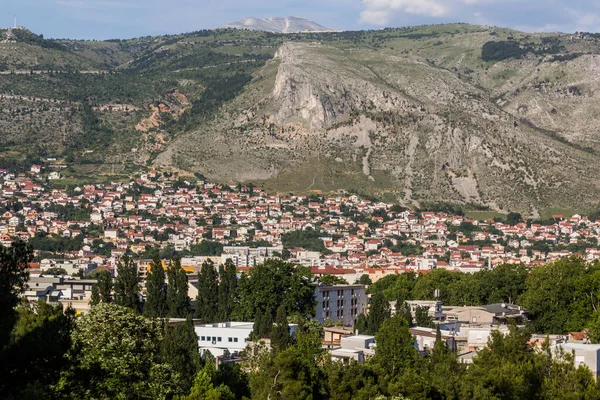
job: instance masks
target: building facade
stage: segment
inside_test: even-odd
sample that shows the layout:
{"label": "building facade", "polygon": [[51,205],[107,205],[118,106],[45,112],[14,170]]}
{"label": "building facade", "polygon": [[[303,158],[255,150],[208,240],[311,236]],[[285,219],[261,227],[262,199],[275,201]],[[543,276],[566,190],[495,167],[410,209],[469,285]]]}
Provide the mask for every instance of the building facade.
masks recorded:
{"label": "building facade", "polygon": [[364,285],[322,285],[315,288],[316,312],[316,319],[322,323],[327,319],[335,321],[341,321],[344,325],[349,326],[354,325],[359,314],[363,313],[367,309],[368,301]]}

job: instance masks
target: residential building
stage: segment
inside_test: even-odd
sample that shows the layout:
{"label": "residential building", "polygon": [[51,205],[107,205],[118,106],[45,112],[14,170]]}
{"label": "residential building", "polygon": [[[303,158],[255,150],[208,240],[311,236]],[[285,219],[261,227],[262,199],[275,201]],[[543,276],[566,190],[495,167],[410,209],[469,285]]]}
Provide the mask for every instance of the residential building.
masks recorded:
{"label": "residential building", "polygon": [[347,326],[353,326],[359,314],[363,313],[367,307],[368,301],[364,285],[320,285],[315,288],[316,312],[316,319],[322,323],[327,319],[335,321],[340,321]]}

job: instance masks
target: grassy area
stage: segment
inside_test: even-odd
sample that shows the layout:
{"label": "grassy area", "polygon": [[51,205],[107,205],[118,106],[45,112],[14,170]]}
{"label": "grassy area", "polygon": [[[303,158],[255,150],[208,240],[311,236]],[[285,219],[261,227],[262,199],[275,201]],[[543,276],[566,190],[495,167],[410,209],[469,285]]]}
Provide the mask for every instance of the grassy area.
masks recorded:
{"label": "grassy area", "polygon": [[540,217],[543,219],[548,219],[552,217],[552,215],[561,215],[565,218],[571,217],[572,215],[577,214],[582,212],[573,209],[554,207],[551,208],[547,208],[540,211]]}
{"label": "grassy area", "polygon": [[498,212],[492,211],[486,211],[468,210],[470,211],[465,211],[465,216],[470,219],[473,219],[481,221],[493,218],[500,218],[505,219],[506,215]]}

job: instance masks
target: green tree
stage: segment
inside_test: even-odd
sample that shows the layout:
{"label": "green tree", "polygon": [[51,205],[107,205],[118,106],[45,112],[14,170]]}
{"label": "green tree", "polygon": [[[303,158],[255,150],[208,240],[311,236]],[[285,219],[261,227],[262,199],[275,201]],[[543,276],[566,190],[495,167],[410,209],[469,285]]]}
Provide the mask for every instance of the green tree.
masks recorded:
{"label": "green tree", "polygon": [[57,389],[64,398],[73,399],[165,399],[179,393],[179,377],[169,364],[162,363],[160,359],[162,335],[162,329],[157,321],[143,317],[130,308],[108,303],[101,303],[93,308],[78,321],[72,335],[72,346],[69,352],[71,367],[63,372]]}
{"label": "green tree", "polygon": [[479,351],[463,380],[462,397],[480,399],[535,399],[540,390],[543,379],[541,367],[538,361],[536,349],[528,343],[531,335],[513,325],[510,329],[509,333],[505,335],[498,331],[492,331],[488,344],[488,348]]}
{"label": "green tree", "polygon": [[172,329],[167,326],[162,346],[163,360],[171,365],[174,371],[180,375],[184,392],[188,393],[201,366],[201,360],[196,336],[193,323],[189,315],[184,323],[177,323]]}
{"label": "green tree", "polygon": [[220,321],[226,321],[230,320],[238,301],[238,285],[236,268],[234,263],[229,258],[225,264],[219,267],[219,273],[220,279],[218,289],[218,316]]}
{"label": "green tree", "polygon": [[130,308],[135,310],[139,310],[139,287],[137,270],[132,258],[127,255],[122,256],[117,265],[117,275],[114,287],[115,289],[115,303],[118,305]]}
{"label": "green tree", "polygon": [[107,271],[102,269],[98,269],[93,271],[94,272],[93,276],[97,281],[92,287],[92,295],[91,304],[95,305],[101,302],[109,303],[112,302],[112,298],[113,280],[111,274]]}
{"label": "green tree", "polygon": [[369,275],[368,274],[364,274],[354,283],[365,285],[370,285],[373,283]]}
{"label": "green tree", "polygon": [[364,313],[360,313],[357,318],[355,325],[355,329],[361,334],[366,334],[369,332],[368,325],[368,320]]}
{"label": "green tree", "polygon": [[10,343],[3,351],[0,358],[0,398],[7,399],[23,399],[46,398],[52,394],[52,386],[58,382],[60,371],[68,365],[66,354],[71,345],[71,332],[74,320],[74,316],[72,312],[63,313],[62,306],[54,306],[41,302],[30,304],[24,301],[16,308],[18,318],[11,335]]}
{"label": "green tree", "polygon": [[373,361],[381,370],[385,374],[392,378],[400,376],[405,370],[414,366],[418,360],[418,355],[413,343],[413,338],[409,331],[409,326],[405,319],[399,314],[385,320],[376,334],[376,342],[377,344]]}
{"label": "green tree", "polygon": [[184,400],[235,400],[235,396],[228,387],[224,384],[215,387],[216,375],[215,365],[209,359],[197,374],[195,378],[194,383],[191,389],[191,393],[187,396],[183,397]]}
{"label": "green tree", "polygon": [[202,268],[198,275],[198,293],[195,304],[195,316],[203,323],[207,323],[216,322],[218,315],[218,290],[217,273],[213,263],[209,259],[202,264]]}
{"label": "green tree", "polygon": [[0,351],[8,343],[11,331],[16,320],[16,312],[13,308],[18,304],[20,295],[25,289],[28,276],[28,265],[32,258],[32,250],[24,242],[19,241],[11,243],[13,244],[9,247],[0,246]]}
{"label": "green tree", "polygon": [[571,258],[558,260],[532,269],[526,280],[526,289],[521,298],[522,305],[529,310],[529,317],[536,332],[549,333],[565,333],[571,331],[580,331],[587,326],[593,315],[594,311],[600,308],[600,298],[597,294],[600,290],[600,264],[596,262],[589,264],[580,258],[572,257]]}
{"label": "green tree", "polygon": [[169,284],[167,294],[167,301],[170,317],[176,317],[180,318],[188,316],[189,310],[188,283],[187,276],[181,265],[181,260],[177,258],[170,262],[167,271],[168,280]]}
{"label": "green tree", "polygon": [[415,312],[415,322],[417,326],[422,327],[432,327],[433,325],[433,320],[429,315],[429,307],[425,307],[417,306]]}
{"label": "green tree", "polygon": [[327,285],[347,285],[348,283],[346,280],[338,276],[334,275],[329,275],[327,274],[323,276],[318,278],[318,279],[322,284]]}
{"label": "green tree", "polygon": [[292,264],[281,260],[270,259],[251,269],[248,273],[244,273],[239,282],[239,307],[235,309],[234,317],[241,320],[254,320],[258,310],[264,313],[268,311],[274,312],[283,303],[288,315],[298,314],[304,316],[315,315],[314,286],[309,268]]}
{"label": "green tree", "polygon": [[165,272],[160,258],[158,253],[155,253],[147,273],[146,282],[146,288],[147,292],[146,299],[144,306],[144,315],[151,317],[161,317],[165,316],[167,312],[165,279]]}
{"label": "green tree", "polygon": [[291,340],[287,316],[286,310],[283,304],[278,307],[274,326],[272,327],[271,334],[271,345],[274,351],[279,352],[285,350],[291,344]]}
{"label": "green tree", "polygon": [[52,267],[45,271],[44,273],[48,275],[52,275],[56,276],[63,275],[68,275],[67,271],[63,268],[57,267]]}
{"label": "green tree", "polygon": [[367,333],[372,335],[377,333],[384,321],[390,317],[390,313],[389,302],[384,298],[383,294],[377,293],[373,295],[371,303],[367,317]]}
{"label": "green tree", "polygon": [[411,309],[409,305],[406,301],[405,301],[398,305],[400,303],[396,302],[396,310],[395,314],[400,316],[404,318],[407,322],[409,326],[413,326],[413,319]]}
{"label": "green tree", "polygon": [[256,371],[250,372],[250,386],[252,395],[252,399],[291,400],[322,399],[326,398],[322,392],[324,382],[311,373],[312,365],[296,346],[292,346],[287,349],[265,359]]}

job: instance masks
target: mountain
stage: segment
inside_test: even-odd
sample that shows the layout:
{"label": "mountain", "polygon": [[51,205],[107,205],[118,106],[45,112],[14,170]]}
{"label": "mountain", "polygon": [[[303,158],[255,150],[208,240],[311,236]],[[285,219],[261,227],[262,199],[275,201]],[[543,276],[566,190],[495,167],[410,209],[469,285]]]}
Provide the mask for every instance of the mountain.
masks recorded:
{"label": "mountain", "polygon": [[321,25],[303,18],[293,17],[275,17],[262,19],[250,17],[247,17],[229,24],[225,25],[224,28],[244,29],[277,33],[289,33],[312,32],[327,32],[331,30]]}
{"label": "mountain", "polygon": [[131,173],[147,168],[162,168],[183,174],[196,173],[221,181],[251,181],[268,189],[283,192],[329,192],[346,189],[409,205],[447,202],[502,211],[518,211],[534,217],[563,212],[593,210],[600,194],[600,114],[596,111],[600,95],[600,36],[595,34],[529,34],[506,29],[460,24],[449,24],[376,31],[274,34],[258,31],[226,29],[160,37],[108,42],[50,41],[40,38],[6,38],[0,45],[6,65],[0,76],[0,165],[23,165],[49,156],[71,165],[64,173],[69,179],[99,177],[126,179]]}

